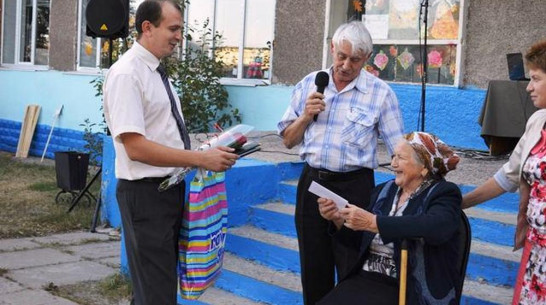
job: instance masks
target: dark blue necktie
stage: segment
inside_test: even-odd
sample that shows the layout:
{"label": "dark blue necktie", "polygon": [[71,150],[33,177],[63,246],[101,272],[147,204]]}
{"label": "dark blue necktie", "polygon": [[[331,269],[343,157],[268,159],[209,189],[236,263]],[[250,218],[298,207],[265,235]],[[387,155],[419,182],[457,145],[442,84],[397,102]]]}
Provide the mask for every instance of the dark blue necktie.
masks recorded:
{"label": "dark blue necktie", "polygon": [[169,97],[171,105],[171,110],[174,117],[182,139],[184,143],[184,149],[188,150],[192,148],[191,147],[189,135],[187,129],[181,116],[176,105],[176,102],[172,92],[168,78],[165,69],[162,65],[159,65],[157,70],[160,75]]}

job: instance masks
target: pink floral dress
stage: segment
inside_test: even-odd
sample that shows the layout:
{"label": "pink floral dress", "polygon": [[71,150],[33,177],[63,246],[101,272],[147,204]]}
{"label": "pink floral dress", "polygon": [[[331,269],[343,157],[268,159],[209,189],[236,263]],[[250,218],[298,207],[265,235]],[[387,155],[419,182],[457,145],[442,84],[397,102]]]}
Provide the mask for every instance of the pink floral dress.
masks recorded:
{"label": "pink floral dress", "polygon": [[[526,268],[517,276],[521,276],[521,287],[516,287],[516,293],[520,289],[519,300],[516,304],[526,305],[529,304],[546,304],[546,131],[542,130],[542,140],[531,150],[531,154],[526,161],[523,168],[523,177],[531,187],[527,213],[527,220],[529,224],[529,229],[527,233],[526,247],[530,247],[528,259],[524,262],[525,256],[520,264],[525,264]],[[515,294],[515,301],[517,297]]]}

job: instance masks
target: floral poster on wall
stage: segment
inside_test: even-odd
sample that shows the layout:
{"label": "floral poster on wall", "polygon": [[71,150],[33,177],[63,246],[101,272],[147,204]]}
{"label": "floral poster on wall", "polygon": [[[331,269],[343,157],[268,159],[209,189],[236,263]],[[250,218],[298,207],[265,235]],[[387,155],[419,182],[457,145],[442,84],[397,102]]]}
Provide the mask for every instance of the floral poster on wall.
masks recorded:
{"label": "floral poster on wall", "polygon": [[[420,82],[423,74],[423,62],[421,58],[419,46],[409,45],[375,45],[372,55],[365,66],[365,70],[379,77],[384,80],[402,82]],[[430,46],[427,48],[428,74],[428,83],[435,84],[453,84],[456,71],[456,45],[440,45],[438,46]]]}

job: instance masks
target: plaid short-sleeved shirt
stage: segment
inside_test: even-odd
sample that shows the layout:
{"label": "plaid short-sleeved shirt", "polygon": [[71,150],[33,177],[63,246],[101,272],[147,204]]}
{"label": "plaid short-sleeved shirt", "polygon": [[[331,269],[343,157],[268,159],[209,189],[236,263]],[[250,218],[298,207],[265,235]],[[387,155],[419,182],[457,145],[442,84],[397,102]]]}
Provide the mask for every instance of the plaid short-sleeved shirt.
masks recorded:
{"label": "plaid short-sleeved shirt", "polygon": [[[403,121],[396,95],[386,83],[366,71],[362,70],[359,76],[342,90],[338,92],[332,80],[332,68],[327,71],[330,76],[330,81],[324,93],[326,106],[325,111],[319,114],[316,122],[311,122],[306,129],[299,154],[310,166],[338,172],[345,172],[365,168],[377,168],[378,164],[376,153],[378,136],[381,136],[387,146],[388,152],[392,155],[396,142],[403,136]],[[290,105],[277,126],[279,134],[282,135],[284,130],[304,112],[306,98],[313,92],[317,92],[314,82],[317,71],[308,75],[296,85],[293,91]]]}

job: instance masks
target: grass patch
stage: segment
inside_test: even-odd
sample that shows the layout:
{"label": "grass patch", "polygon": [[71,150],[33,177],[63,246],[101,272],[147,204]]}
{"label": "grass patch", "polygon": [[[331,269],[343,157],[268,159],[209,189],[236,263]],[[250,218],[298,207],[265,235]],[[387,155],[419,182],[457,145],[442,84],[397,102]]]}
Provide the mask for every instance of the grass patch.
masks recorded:
{"label": "grass patch", "polygon": [[120,273],[113,275],[108,277],[99,282],[98,286],[101,292],[101,294],[105,296],[110,299],[115,299],[121,296],[121,297],[126,299],[130,297],[132,293],[132,287],[129,278],[125,276]]}
{"label": "grass patch", "polygon": [[52,293],[56,293],[59,289],[59,287],[52,282],[48,282],[50,283],[44,285],[42,288],[47,291]]}
{"label": "grass patch", "polygon": [[52,294],[68,299],[83,305],[117,305],[130,299],[132,293],[132,289],[128,278],[120,274],[114,274],[100,281],[83,282],[76,284],[56,287]]}
{"label": "grass patch", "polygon": [[29,185],[29,190],[33,191],[44,192],[54,191],[58,191],[58,189],[56,183],[48,181],[46,182],[40,182]]}
{"label": "grass patch", "polygon": [[[82,200],[71,213],[65,213],[70,206],[70,202],[55,203],[55,197],[61,189],[57,189],[55,167],[46,165],[26,163],[16,159],[10,153],[0,152],[0,211],[0,238],[31,237],[80,230],[86,230],[90,228],[94,210],[94,204],[85,204]],[[96,181],[91,188],[92,194],[97,194],[100,186],[100,181]]]}
{"label": "grass patch", "polygon": [[8,273],[8,270],[3,268],[0,268],[0,276],[3,276]]}

